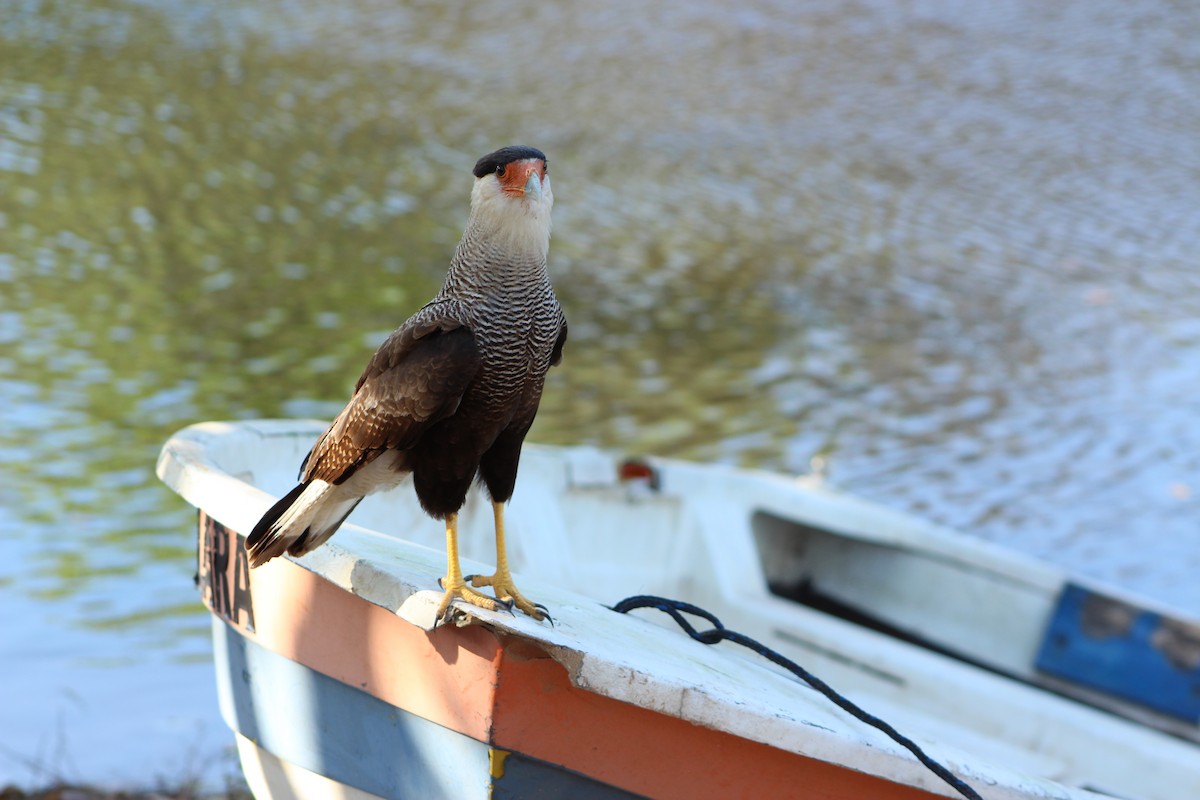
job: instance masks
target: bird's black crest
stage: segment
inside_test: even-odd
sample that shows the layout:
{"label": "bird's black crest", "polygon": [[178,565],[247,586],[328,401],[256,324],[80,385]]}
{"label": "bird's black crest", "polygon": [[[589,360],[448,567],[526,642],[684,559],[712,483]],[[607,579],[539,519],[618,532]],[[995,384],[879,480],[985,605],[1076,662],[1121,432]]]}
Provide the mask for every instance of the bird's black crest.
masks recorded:
{"label": "bird's black crest", "polygon": [[476,178],[481,178],[495,171],[497,168],[519,160],[534,158],[547,162],[546,155],[536,148],[525,146],[508,146],[484,156],[477,161],[473,171]]}

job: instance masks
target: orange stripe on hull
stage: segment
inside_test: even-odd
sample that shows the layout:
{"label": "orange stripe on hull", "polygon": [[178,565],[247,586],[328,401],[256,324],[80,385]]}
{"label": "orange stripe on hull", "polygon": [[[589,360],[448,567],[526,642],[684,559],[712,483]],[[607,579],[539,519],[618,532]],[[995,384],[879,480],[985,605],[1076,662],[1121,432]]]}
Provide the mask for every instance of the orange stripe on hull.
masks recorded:
{"label": "orange stripe on hull", "polygon": [[940,796],[758,743],[579,689],[570,683],[565,667],[548,658],[528,659],[505,657],[496,698],[494,746],[518,751],[579,770],[600,781],[661,800],[721,797],[871,798],[875,800],[917,800]]}

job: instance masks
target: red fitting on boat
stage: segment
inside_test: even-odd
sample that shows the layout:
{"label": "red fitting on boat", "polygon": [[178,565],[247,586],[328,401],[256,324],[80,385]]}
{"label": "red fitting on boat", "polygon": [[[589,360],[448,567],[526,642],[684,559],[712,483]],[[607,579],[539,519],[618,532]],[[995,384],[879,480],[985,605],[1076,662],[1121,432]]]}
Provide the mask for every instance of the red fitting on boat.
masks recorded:
{"label": "red fitting on boat", "polygon": [[660,475],[649,463],[638,459],[627,459],[621,463],[618,469],[618,477],[622,482],[637,481],[645,481],[651,489],[658,491],[661,487]]}

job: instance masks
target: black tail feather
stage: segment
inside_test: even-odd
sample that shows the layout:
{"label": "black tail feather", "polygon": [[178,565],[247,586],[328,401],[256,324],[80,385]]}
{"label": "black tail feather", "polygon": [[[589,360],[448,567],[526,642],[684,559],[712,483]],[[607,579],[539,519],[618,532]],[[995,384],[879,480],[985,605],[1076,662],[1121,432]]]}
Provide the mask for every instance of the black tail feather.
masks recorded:
{"label": "black tail feather", "polygon": [[245,546],[252,566],[257,566],[285,552],[287,544],[281,540],[274,528],[275,524],[299,497],[306,487],[307,483],[300,483],[272,506],[262,517],[246,539]]}

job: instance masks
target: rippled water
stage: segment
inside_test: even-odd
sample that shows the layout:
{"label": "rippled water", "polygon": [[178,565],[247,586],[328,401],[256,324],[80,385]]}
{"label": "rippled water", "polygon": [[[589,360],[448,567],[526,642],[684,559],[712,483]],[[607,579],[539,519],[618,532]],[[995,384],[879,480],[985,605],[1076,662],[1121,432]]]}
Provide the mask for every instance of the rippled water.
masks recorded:
{"label": "rippled water", "polygon": [[1200,20],[1177,2],[973,3],[867,0],[851,4],[676,2],[427,4],[275,2],[21,2],[0,8],[0,593],[9,623],[0,639],[0,780],[41,781],[49,770],[84,779],[150,780],[192,770],[226,741],[212,701],[203,615],[191,584],[194,515],[152,477],[156,450],[173,430],[201,419],[332,415],[376,344],[435,290],[465,218],[473,159],[500,144],[526,141],[550,153],[558,203],[551,267],[572,324],[566,364],[553,374],[533,438],[804,471],[816,460],[843,488],[1200,612],[1198,373],[1200,366]]}

